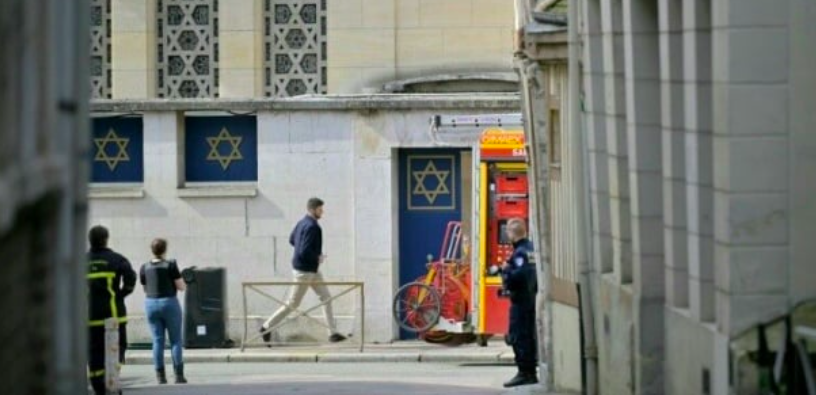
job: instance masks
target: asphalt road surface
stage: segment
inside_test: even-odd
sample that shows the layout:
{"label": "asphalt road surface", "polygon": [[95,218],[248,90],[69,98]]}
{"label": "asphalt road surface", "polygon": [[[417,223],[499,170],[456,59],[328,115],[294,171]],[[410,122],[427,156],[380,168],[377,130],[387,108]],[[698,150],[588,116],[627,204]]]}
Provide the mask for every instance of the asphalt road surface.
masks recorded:
{"label": "asphalt road surface", "polygon": [[157,385],[153,368],[148,365],[128,365],[123,367],[122,380],[125,395],[180,395],[184,394],[207,395],[234,394],[239,395],[286,394],[309,395],[327,394],[336,395],[394,395],[407,394],[428,395],[435,394],[458,395],[491,395],[507,393],[501,384],[516,373],[513,365],[485,364],[385,363],[202,363],[185,366],[189,385],[173,385],[173,376],[168,365],[168,385]]}

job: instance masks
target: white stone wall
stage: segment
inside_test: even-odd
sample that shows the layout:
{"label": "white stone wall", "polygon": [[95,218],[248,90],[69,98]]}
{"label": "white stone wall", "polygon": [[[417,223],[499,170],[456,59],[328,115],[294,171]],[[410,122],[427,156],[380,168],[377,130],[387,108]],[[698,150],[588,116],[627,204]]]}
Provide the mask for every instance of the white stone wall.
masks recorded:
{"label": "white stone wall", "polygon": [[556,388],[562,389],[581,390],[581,354],[573,352],[580,349],[581,334],[579,314],[577,308],[559,303],[552,302],[552,323],[553,337],[558,339],[553,345],[553,378]]}
{"label": "white stone wall", "polygon": [[[392,319],[390,302],[398,283],[397,184],[396,148],[433,146],[428,133],[428,122],[431,116],[440,113],[432,110],[369,110],[359,111],[258,111],[258,170],[257,197],[225,196],[217,189],[201,192],[195,197],[180,196],[183,171],[183,115],[179,112],[144,112],[144,198],[91,199],[90,223],[110,226],[111,247],[127,256],[136,268],[149,258],[149,242],[154,237],[163,236],[169,240],[169,255],[178,259],[181,266],[226,266],[231,338],[239,340],[243,332],[241,282],[246,281],[289,281],[292,249],[287,240],[292,226],[304,215],[306,199],[317,195],[326,201],[325,216],[321,223],[324,233],[324,250],[328,257],[321,270],[328,281],[365,281],[366,341],[386,342],[396,338],[396,329]],[[140,288],[127,301],[131,322],[130,341],[146,341],[149,337],[143,318],[144,294]],[[334,304],[341,331],[352,331],[358,302],[353,293]],[[250,323],[250,334],[254,334],[262,317],[273,312],[276,307],[255,295],[250,298],[250,313],[257,317]],[[324,333],[320,328],[308,323],[297,329],[323,341]],[[451,114],[479,113],[474,109],[447,110]],[[304,302],[304,306],[317,301],[311,291]],[[271,293],[283,297],[284,288]]]}

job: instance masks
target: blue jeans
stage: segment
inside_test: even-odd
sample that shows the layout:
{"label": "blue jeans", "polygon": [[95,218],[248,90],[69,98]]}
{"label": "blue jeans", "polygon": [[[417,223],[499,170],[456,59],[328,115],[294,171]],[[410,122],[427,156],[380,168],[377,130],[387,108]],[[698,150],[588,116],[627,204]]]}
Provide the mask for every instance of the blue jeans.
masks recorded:
{"label": "blue jeans", "polygon": [[165,330],[168,335],[170,344],[172,358],[174,366],[179,366],[183,364],[182,353],[181,335],[182,325],[182,314],[179,302],[176,297],[170,297],[166,298],[146,298],[145,307],[148,322],[150,327],[153,340],[152,346],[154,367],[157,369],[164,369],[164,360]]}

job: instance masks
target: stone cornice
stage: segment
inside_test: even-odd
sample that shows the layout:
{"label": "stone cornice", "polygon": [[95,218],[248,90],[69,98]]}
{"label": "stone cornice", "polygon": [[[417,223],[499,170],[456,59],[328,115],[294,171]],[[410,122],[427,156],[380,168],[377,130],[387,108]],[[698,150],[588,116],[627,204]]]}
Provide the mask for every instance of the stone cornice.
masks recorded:
{"label": "stone cornice", "polygon": [[401,110],[513,110],[520,108],[519,94],[372,94],[368,95],[346,95],[306,96],[286,99],[266,98],[234,99],[230,98],[208,99],[133,99],[91,100],[90,111],[94,113],[116,113],[172,111],[233,111],[238,112],[279,111],[308,111]]}

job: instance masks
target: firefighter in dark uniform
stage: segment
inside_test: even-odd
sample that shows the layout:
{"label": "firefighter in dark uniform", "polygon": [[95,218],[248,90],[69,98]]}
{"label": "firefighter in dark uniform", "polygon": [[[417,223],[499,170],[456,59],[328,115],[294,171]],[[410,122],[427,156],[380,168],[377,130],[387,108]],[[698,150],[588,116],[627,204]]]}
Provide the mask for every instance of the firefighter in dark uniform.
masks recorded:
{"label": "firefighter in dark uniform", "polygon": [[94,392],[98,395],[105,394],[105,318],[116,318],[119,323],[119,362],[124,364],[125,349],[127,344],[126,325],[127,320],[124,299],[128,295],[133,292],[136,281],[136,274],[126,258],[108,248],[109,232],[104,226],[94,226],[89,232],[90,251],[88,253],[88,264],[89,334],[89,375]]}
{"label": "firefighter in dark uniform", "polygon": [[535,321],[536,309],[537,278],[533,256],[534,248],[532,242],[528,239],[525,223],[522,219],[515,218],[508,221],[506,229],[508,238],[512,241],[514,249],[513,253],[502,268],[502,295],[510,298],[509,327],[507,341],[513,348],[518,372],[516,376],[504,384],[505,388],[537,383],[537,354],[536,325]]}

